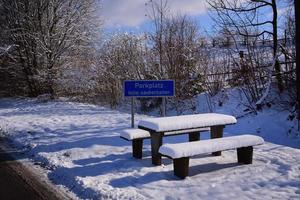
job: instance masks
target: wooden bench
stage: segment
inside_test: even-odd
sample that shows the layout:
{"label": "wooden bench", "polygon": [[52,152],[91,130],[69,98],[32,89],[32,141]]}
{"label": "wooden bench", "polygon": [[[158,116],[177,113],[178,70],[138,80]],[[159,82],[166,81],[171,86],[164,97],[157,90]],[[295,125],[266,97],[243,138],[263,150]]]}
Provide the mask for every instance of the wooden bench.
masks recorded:
{"label": "wooden bench", "polygon": [[187,143],[169,144],[165,144],[160,147],[159,153],[169,158],[173,159],[174,174],[178,177],[183,179],[188,176],[189,168],[189,158],[196,155],[205,154],[218,151],[222,151],[226,150],[237,149],[237,155],[238,163],[247,164],[251,164],[253,155],[253,146],[264,144],[264,139],[258,136],[250,135],[239,135],[241,136],[236,136],[206,140],[198,141]]}
{"label": "wooden bench", "polygon": [[[237,121],[235,117],[233,116],[215,113],[207,113],[203,114],[197,114],[165,117],[151,118],[140,120],[138,124],[138,128],[149,131],[151,138],[151,148],[152,164],[157,165],[161,165],[161,154],[159,153],[159,149],[163,142],[162,138],[170,133],[183,133],[200,134],[194,131],[203,128],[209,128],[210,132],[211,138],[223,138],[223,130],[227,124],[228,125],[235,124]],[[212,154],[216,156],[221,156],[221,151],[217,151]],[[197,136],[199,139],[199,135],[195,135],[195,140],[197,140]]]}
{"label": "wooden bench", "polygon": [[[133,128],[129,129],[124,129],[120,131],[119,132],[121,138],[126,140],[128,141],[132,141],[132,151],[133,157],[140,159],[142,158],[142,154],[143,142],[144,139],[150,139],[151,137],[150,132],[142,129],[136,128]],[[200,132],[208,131],[211,129],[209,128],[197,128],[195,129],[191,129],[187,131],[188,130],[173,131],[165,132],[164,136],[169,136],[185,134],[189,134],[189,141],[198,141],[200,138]]]}

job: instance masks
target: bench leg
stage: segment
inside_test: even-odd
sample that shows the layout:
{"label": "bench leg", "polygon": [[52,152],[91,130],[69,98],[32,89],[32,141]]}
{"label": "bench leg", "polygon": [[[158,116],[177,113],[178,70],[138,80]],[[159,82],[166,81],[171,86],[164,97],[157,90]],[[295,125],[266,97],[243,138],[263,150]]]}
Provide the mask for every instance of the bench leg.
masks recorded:
{"label": "bench leg", "polygon": [[238,163],[247,164],[252,164],[253,154],[253,148],[251,145],[250,147],[246,147],[238,148],[237,151]]}
{"label": "bench leg", "polygon": [[189,133],[189,142],[195,141],[199,141],[200,139],[200,132],[191,132],[193,133]]}
{"label": "bench leg", "polygon": [[173,159],[174,173],[174,175],[182,179],[184,179],[187,175],[188,177],[189,167],[189,157],[182,157],[184,158]]}
{"label": "bench leg", "polygon": [[142,157],[143,140],[144,139],[136,139],[132,141],[132,148],[133,156],[134,158],[141,159]]}
{"label": "bench leg", "polygon": [[161,154],[159,153],[159,149],[162,144],[162,141],[163,133],[151,132],[150,131],[151,137],[151,148],[152,160],[152,164],[155,165],[161,165]]}
{"label": "bench leg", "polygon": [[[211,127],[211,139],[218,138],[222,138],[223,136],[223,130],[225,126],[221,125],[222,126],[215,126]],[[212,155],[215,156],[221,156],[221,151],[217,151],[219,152],[213,152]]]}

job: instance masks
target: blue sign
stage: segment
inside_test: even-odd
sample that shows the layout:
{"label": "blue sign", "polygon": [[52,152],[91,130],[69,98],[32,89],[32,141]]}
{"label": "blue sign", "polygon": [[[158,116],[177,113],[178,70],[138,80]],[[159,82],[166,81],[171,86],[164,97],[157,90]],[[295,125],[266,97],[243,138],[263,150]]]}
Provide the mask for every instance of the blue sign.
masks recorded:
{"label": "blue sign", "polygon": [[173,80],[128,80],[124,82],[124,96],[127,97],[163,97],[174,96],[175,94],[175,85]]}

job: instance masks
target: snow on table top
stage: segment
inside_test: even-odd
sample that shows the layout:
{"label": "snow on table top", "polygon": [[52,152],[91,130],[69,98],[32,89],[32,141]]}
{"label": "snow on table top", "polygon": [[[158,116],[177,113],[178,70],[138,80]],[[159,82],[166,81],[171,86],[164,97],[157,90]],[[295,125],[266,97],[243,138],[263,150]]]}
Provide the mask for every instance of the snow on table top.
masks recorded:
{"label": "snow on table top", "polygon": [[237,122],[236,118],[233,116],[221,114],[213,113],[207,113],[205,114],[198,114],[188,115],[176,116],[168,117],[150,118],[139,121],[138,126],[154,130],[157,132],[171,131],[185,129],[197,128],[204,127],[208,127],[212,126],[221,125],[233,124]]}
{"label": "snow on table top", "polygon": [[148,131],[140,129],[134,128],[130,128],[132,129],[124,129],[119,131],[120,136],[129,140],[132,140],[142,138],[146,138],[150,137],[150,133]]}
{"label": "snow on table top", "polygon": [[195,156],[196,155],[209,153],[218,151],[227,150],[243,147],[253,146],[263,144],[264,142],[263,138],[259,137],[260,136],[248,135],[239,135],[241,136],[236,136],[221,138],[205,140],[200,141],[180,143],[174,144],[164,144],[164,145],[160,147],[159,152],[160,153],[164,155],[169,156],[173,158],[178,158]]}

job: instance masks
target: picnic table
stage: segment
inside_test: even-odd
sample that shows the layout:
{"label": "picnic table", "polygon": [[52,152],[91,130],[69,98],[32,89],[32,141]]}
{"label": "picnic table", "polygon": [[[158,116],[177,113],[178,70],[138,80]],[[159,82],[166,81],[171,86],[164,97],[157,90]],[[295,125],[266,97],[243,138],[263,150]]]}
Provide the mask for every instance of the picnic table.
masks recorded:
{"label": "picnic table", "polygon": [[[162,139],[167,132],[172,132],[177,131],[189,133],[194,131],[195,129],[204,128],[210,127],[211,133],[211,138],[219,138],[223,137],[223,130],[226,125],[235,124],[237,121],[235,117],[229,115],[214,113],[208,113],[204,114],[199,114],[176,116],[167,117],[149,118],[141,120],[138,124],[138,128],[146,130],[150,132],[151,140],[151,146],[152,164],[157,165],[161,165],[161,154],[159,153],[159,149],[162,145]],[[221,151],[217,152],[214,152],[213,155],[221,155]]]}

